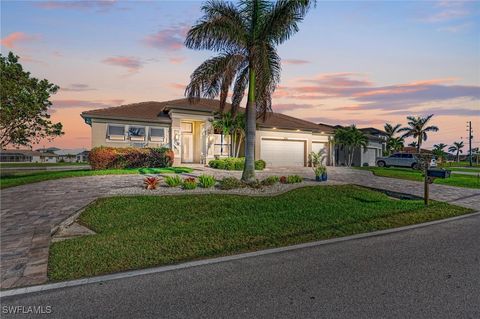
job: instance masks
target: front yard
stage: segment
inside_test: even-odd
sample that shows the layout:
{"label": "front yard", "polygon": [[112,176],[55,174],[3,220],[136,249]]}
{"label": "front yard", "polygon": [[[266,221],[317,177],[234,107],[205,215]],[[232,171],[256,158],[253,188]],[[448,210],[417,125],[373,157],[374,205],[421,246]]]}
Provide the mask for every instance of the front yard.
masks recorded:
{"label": "front yard", "polygon": [[[423,181],[422,173],[418,170],[414,170],[410,168],[399,168],[391,167],[387,168],[375,167],[356,167],[356,169],[368,170],[373,172],[374,175],[378,176],[394,178],[417,181]],[[440,184],[452,186],[471,188],[480,188],[480,177],[473,175],[451,174],[450,178],[442,179],[438,178],[434,180],[434,184]]]}
{"label": "front yard", "polygon": [[47,171],[25,172],[17,172],[13,173],[3,172],[0,178],[0,189],[38,182],[63,178],[76,177],[102,175],[133,174],[174,174],[189,173],[193,171],[193,169],[186,167],[169,167],[165,168],[144,168],[122,169],[91,170],[58,171]]}
{"label": "front yard", "polygon": [[400,200],[391,198],[382,193],[351,185],[304,187],[274,197],[244,196],[211,194],[207,195],[156,196],[115,197],[99,199],[85,210],[78,221],[98,234],[54,243],[50,248],[49,267],[49,280],[64,280],[181,262],[196,259],[244,252],[366,232],[418,223],[470,213],[469,209],[437,202],[426,208],[421,200]]}

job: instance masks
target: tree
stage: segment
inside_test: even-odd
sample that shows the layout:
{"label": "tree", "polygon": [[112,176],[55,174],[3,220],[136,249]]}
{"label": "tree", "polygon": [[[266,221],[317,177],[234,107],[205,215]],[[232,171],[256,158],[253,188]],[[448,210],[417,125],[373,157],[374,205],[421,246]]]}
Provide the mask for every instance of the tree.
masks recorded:
{"label": "tree", "polygon": [[230,156],[238,157],[243,138],[245,137],[245,117],[244,113],[239,113],[234,117],[231,111],[228,112],[222,112],[224,113],[217,112],[212,122],[212,126],[216,129],[222,132],[223,135],[227,135],[231,137],[232,141],[230,152]]}
{"label": "tree", "polygon": [[281,65],[280,60],[276,47],[286,41],[299,30],[298,24],[303,20],[311,5],[312,1],[308,0],[281,0],[274,2],[263,0],[242,0],[237,7],[233,3],[216,0],[207,1],[202,7],[203,17],[188,32],[185,43],[188,48],[200,50],[205,49],[219,52],[219,55],[205,61],[193,72],[185,93],[193,101],[201,97],[214,98],[220,95],[220,111],[223,112],[230,87],[233,85],[232,112],[235,118],[246,88],[248,92],[246,111],[246,133],[245,164],[241,180],[250,181],[255,180],[254,159],[256,125],[257,118],[266,116],[271,109],[271,96],[280,80]]}
{"label": "tree", "polygon": [[386,143],[387,149],[387,154],[389,154],[393,151],[394,151],[398,150],[391,148],[394,146],[401,148],[399,149],[403,148],[403,139],[401,140],[401,144],[402,146],[400,147],[400,140],[393,140],[396,133],[397,133],[401,126],[401,124],[397,124],[393,126],[389,123],[384,124],[384,129],[387,134],[387,139]]}
{"label": "tree", "polygon": [[443,160],[446,156],[446,152],[444,150],[447,146],[447,145],[443,143],[438,143],[440,144],[434,144],[433,147],[433,154],[439,158]]}
{"label": "tree", "polygon": [[31,146],[31,144],[37,143],[42,139],[52,139],[63,134],[61,123],[52,123],[48,110],[52,104],[49,100],[50,96],[58,91],[58,87],[45,79],[41,80],[31,77],[30,73],[23,70],[22,65],[18,62],[19,58],[9,51],[8,58],[0,54],[0,146],[3,150],[7,145],[22,146]]}
{"label": "tree", "polygon": [[423,118],[421,117],[408,116],[407,118],[408,122],[408,126],[403,128],[399,128],[398,132],[407,132],[401,137],[405,138],[408,137],[412,137],[417,139],[416,149],[417,147],[417,153],[420,153],[422,142],[427,140],[428,136],[427,137],[427,132],[436,132],[439,130],[437,126],[427,126],[427,124],[433,116],[433,114]]}
{"label": "tree", "polygon": [[417,148],[418,144],[416,141],[414,141],[410,143],[407,145],[411,147]]}
{"label": "tree", "polygon": [[334,137],[334,143],[340,146],[345,151],[347,162],[347,166],[351,166],[353,161],[354,149],[360,147],[364,149],[368,146],[368,140],[367,136],[354,125],[351,126],[343,128],[339,128],[335,130]]}
{"label": "tree", "polygon": [[464,153],[463,152],[462,148],[464,147],[464,142],[462,141],[458,142],[454,142],[453,145],[450,146],[448,150],[449,150],[449,152],[455,153],[456,159],[457,157],[457,162],[461,161],[460,160],[460,153]]}
{"label": "tree", "polygon": [[401,137],[390,137],[387,141],[386,145],[388,150],[389,154],[393,151],[401,151],[404,147],[404,139]]}

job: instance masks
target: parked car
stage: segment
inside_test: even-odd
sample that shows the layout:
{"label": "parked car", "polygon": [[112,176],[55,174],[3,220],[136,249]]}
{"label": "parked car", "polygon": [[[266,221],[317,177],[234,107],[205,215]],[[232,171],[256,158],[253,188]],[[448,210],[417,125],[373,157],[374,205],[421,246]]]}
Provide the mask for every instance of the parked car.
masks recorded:
{"label": "parked car", "polygon": [[[387,167],[391,166],[404,167],[409,167],[415,169],[419,169],[419,160],[415,154],[405,153],[396,153],[386,157],[382,157],[378,158],[376,163],[378,167]],[[436,167],[437,165],[435,157],[433,157],[430,163],[429,167]]]}

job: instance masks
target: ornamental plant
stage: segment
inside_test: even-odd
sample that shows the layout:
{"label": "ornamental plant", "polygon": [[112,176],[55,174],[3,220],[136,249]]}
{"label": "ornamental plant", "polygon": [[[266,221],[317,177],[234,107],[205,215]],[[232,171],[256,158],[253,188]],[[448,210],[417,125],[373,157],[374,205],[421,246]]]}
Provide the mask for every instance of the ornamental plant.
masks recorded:
{"label": "ornamental plant", "polygon": [[167,186],[172,187],[176,187],[182,184],[182,182],[181,178],[177,175],[172,175],[174,176],[166,176],[164,180],[167,185]]}
{"label": "ornamental plant", "polygon": [[157,188],[159,183],[159,179],[156,177],[146,177],[144,180],[144,184],[146,189],[149,190],[154,190]]}
{"label": "ornamental plant", "polygon": [[199,182],[201,187],[204,188],[210,188],[214,186],[216,182],[214,176],[203,174],[199,176]]}
{"label": "ornamental plant", "polygon": [[301,183],[303,180],[304,179],[300,176],[296,175],[291,175],[287,177],[286,183],[288,184]]}
{"label": "ornamental plant", "polygon": [[183,181],[182,186],[183,189],[189,189],[187,190],[194,189],[197,187],[197,183],[195,178],[191,177],[187,178],[186,177]]}

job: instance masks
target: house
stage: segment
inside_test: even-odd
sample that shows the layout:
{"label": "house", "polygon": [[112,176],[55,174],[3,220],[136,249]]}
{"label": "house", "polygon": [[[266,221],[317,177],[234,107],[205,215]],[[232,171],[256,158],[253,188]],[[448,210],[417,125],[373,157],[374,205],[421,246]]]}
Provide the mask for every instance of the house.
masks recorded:
{"label": "house", "polygon": [[87,150],[84,150],[76,155],[76,161],[79,162],[88,162],[89,160],[89,153],[91,153]]}
{"label": "house", "polygon": [[0,155],[0,162],[15,163],[56,163],[57,161],[58,155],[52,153],[48,153],[29,150],[24,150],[17,149],[13,150],[1,150]]}
{"label": "house", "polygon": [[[87,111],[81,114],[87,124],[91,126],[92,136],[92,147],[104,146],[121,147],[156,147],[167,146],[173,149],[175,156],[175,165],[182,163],[205,163],[216,157],[229,156],[231,145],[229,138],[214,130],[211,123],[214,117],[214,112],[219,110],[219,100],[202,99],[192,104],[187,98],[162,102],[145,102]],[[255,152],[255,158],[265,160],[268,166],[306,166],[308,162],[308,154],[313,151],[317,152],[321,149],[325,149],[327,155],[326,164],[333,164],[333,150],[331,141],[333,137],[333,126],[321,125],[278,113],[269,112],[265,119],[257,119],[257,126]],[[226,110],[232,106],[228,104]],[[239,112],[244,112],[243,107]]]}
{"label": "house", "polygon": [[[368,138],[368,143],[366,148],[360,147],[355,148],[353,157],[352,166],[375,166],[377,158],[383,156],[384,151],[386,150],[386,145],[387,135],[384,131],[371,127],[366,128],[360,128],[359,130],[363,132]],[[336,145],[335,148],[335,165],[340,166],[346,166],[346,153],[342,146]],[[341,126],[335,126],[335,128],[341,128]]]}
{"label": "house", "polygon": [[81,148],[77,149],[60,149],[53,152],[58,155],[58,160],[61,162],[84,162],[88,161],[88,151],[84,148]]}

